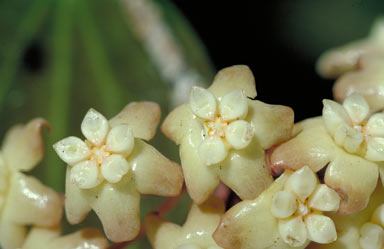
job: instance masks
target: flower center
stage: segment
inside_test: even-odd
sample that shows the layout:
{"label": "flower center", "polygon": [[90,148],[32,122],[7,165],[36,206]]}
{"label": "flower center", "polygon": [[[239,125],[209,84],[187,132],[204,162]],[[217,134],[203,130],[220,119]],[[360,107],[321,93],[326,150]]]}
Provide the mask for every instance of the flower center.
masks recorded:
{"label": "flower center", "polygon": [[303,216],[307,215],[309,213],[309,209],[308,209],[307,205],[304,204],[300,202],[297,209],[297,214]]}
{"label": "flower center", "polygon": [[94,160],[99,164],[97,165],[101,165],[111,154],[110,152],[106,151],[105,147],[107,146],[103,145],[100,147],[95,147],[91,149],[91,160]]}
{"label": "flower center", "polygon": [[218,136],[222,138],[224,138],[226,129],[228,126],[228,122],[223,120],[222,120],[220,116],[216,116],[214,120],[208,120],[204,122],[205,129],[207,134],[210,136]]}

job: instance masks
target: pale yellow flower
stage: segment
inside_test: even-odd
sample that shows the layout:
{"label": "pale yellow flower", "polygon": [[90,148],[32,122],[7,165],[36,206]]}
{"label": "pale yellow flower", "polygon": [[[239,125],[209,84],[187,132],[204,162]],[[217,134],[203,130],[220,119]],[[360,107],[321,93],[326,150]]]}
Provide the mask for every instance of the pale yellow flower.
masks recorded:
{"label": "pale yellow flower", "polygon": [[84,142],[80,139],[75,137],[68,137],[56,143],[54,147],[59,156],[67,163],[65,210],[70,223],[76,224],[82,221],[90,210],[94,209],[103,224],[107,237],[114,242],[124,241],[133,239],[138,233],[140,229],[140,194],[152,194],[164,196],[175,196],[180,193],[183,182],[183,178],[180,166],[166,158],[154,148],[141,139],[149,140],[154,136],[160,117],[160,109],[157,104],[150,102],[136,102],[128,105],[115,117],[108,121],[103,115],[92,109],[88,111],[81,125],[82,134],[87,138]]}
{"label": "pale yellow flower", "polygon": [[193,204],[189,213],[186,221],[183,226],[172,223],[160,217],[154,213],[147,215],[145,223],[146,225],[147,235],[154,249],[222,249],[215,242],[212,237],[213,232],[215,231],[225,210],[224,203],[219,199],[217,197],[211,196],[206,202],[199,206],[195,204]]}
{"label": "pale yellow flower", "polygon": [[7,134],[0,153],[0,244],[3,249],[10,249],[19,248],[25,239],[29,225],[35,225],[45,227],[49,227],[57,225],[60,221],[62,213],[62,200],[58,194],[44,185],[34,177],[28,176],[23,173],[29,171],[38,164],[43,155],[44,147],[41,132],[42,127],[49,127],[48,123],[42,119],[34,119],[26,125],[18,125],[13,127]]}
{"label": "pale yellow flower", "polygon": [[212,85],[207,89],[192,87],[189,102],[178,107],[167,116],[162,126],[162,130],[167,136],[180,145],[180,156],[188,192],[193,200],[199,204],[204,202],[210,195],[221,180],[243,199],[251,199],[255,197],[270,185],[272,181],[267,166],[264,150],[289,138],[293,123],[293,112],[289,107],[266,104],[260,101],[254,100],[256,96],[255,81],[252,73],[247,66],[233,66],[222,70],[217,74]]}
{"label": "pale yellow flower", "polygon": [[340,202],[340,198],[336,192],[325,185],[319,183],[317,177],[310,168],[306,166],[295,172],[287,171],[282,175],[266,190],[258,197],[254,200],[243,201],[239,203],[226,212],[218,228],[214,234],[214,238],[218,244],[224,248],[238,249],[269,248],[283,249],[296,248],[305,248],[312,241],[319,243],[329,243],[336,240],[337,236],[334,222],[322,212],[337,210]]}

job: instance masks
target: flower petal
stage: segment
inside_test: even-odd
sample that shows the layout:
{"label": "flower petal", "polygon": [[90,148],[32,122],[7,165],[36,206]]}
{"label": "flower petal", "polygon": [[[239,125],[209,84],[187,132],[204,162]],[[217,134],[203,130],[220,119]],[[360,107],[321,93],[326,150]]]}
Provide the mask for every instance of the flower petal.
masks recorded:
{"label": "flower petal", "polygon": [[87,160],[78,163],[72,167],[71,166],[70,173],[70,177],[69,175],[70,180],[74,183],[80,188],[84,189],[88,189],[93,188],[100,184],[103,180],[103,178],[101,177],[98,165],[95,160]]}
{"label": "flower petal", "polygon": [[367,102],[364,97],[357,93],[353,93],[346,98],[343,103],[343,106],[349,115],[349,116],[354,124],[360,124],[368,117],[370,110],[369,106]]}
{"label": "flower petal", "polygon": [[145,217],[145,221],[146,233],[148,238],[153,248],[165,249],[170,248],[174,248],[176,249],[178,245],[176,239],[181,236],[181,227],[178,225],[170,222],[161,217],[154,213],[150,213]]}
{"label": "flower petal", "polygon": [[341,214],[349,214],[360,210],[366,207],[370,196],[376,186],[379,174],[377,165],[358,156],[347,153],[343,151],[339,151],[333,160],[329,164],[325,173],[324,180],[329,187],[337,191],[341,199],[340,207],[338,211]]}
{"label": "flower petal", "polygon": [[296,195],[302,202],[304,202],[314,190],[317,184],[317,178],[313,171],[307,166],[305,166],[291,174],[285,184],[284,189],[290,191]]}
{"label": "flower petal", "polygon": [[225,160],[221,162],[219,167],[218,167],[221,180],[237,194],[242,199],[254,199],[261,193],[270,186],[273,181],[273,179],[268,169],[264,151],[254,139],[244,150],[231,150]]}
{"label": "flower petal", "polygon": [[286,218],[290,216],[295,212],[297,208],[296,199],[294,195],[290,192],[286,191],[279,191],[273,195],[271,210],[271,213],[277,218]]}
{"label": "flower petal", "polygon": [[208,90],[197,86],[193,86],[191,90],[189,104],[192,111],[195,115],[205,120],[213,120],[216,114],[217,109],[217,105],[215,96]]}
{"label": "flower petal", "polygon": [[254,99],[257,95],[255,85],[255,80],[253,75],[251,71],[248,66],[242,65],[237,65],[235,66],[228,67],[219,71],[215,77],[213,83],[209,89],[216,97],[220,97],[233,90],[238,89],[243,90],[246,96]]}
{"label": "flower petal", "polygon": [[333,136],[340,125],[344,123],[349,126],[351,126],[352,122],[348,114],[342,105],[334,101],[326,99],[324,99],[323,102],[324,107],[323,108],[322,116],[326,127],[329,133]]}
{"label": "flower petal", "polygon": [[76,137],[71,136],[61,140],[53,145],[53,147],[60,158],[65,162],[70,165],[74,165],[79,162],[89,157],[91,153],[91,152],[87,144],[80,139]]}
{"label": "flower petal", "polygon": [[380,206],[376,208],[372,216],[372,222],[373,222],[382,226],[383,228],[384,226],[384,204],[381,204]]}
{"label": "flower petal", "polygon": [[339,208],[340,202],[340,198],[336,191],[335,191],[324,184],[319,184],[311,195],[308,202],[309,207],[322,211],[337,211]]}
{"label": "flower petal", "polygon": [[243,118],[247,115],[248,109],[248,102],[242,90],[234,90],[230,92],[225,94],[220,100],[219,105],[220,115],[222,119],[227,121],[232,120]]}
{"label": "flower petal", "polygon": [[150,140],[155,136],[156,130],[160,120],[161,112],[160,107],[157,103],[151,102],[133,102],[124,107],[122,111],[109,121],[111,128],[122,124],[127,125],[132,128],[133,133],[135,138],[140,138],[146,140]]}
{"label": "flower petal", "polygon": [[367,140],[367,149],[366,153],[365,158],[372,161],[384,161],[384,138],[380,137],[372,137]]}
{"label": "flower petal", "polygon": [[45,120],[38,118],[39,119],[34,119],[25,125],[17,125],[11,128],[6,134],[2,148],[2,152],[7,166],[9,170],[20,170],[27,171],[33,168],[41,159],[43,155],[44,151],[44,146],[41,131],[43,127],[49,128],[49,124]]}
{"label": "flower petal", "polygon": [[180,193],[184,180],[181,167],[176,163],[171,161],[165,157],[152,146],[137,138],[133,152],[128,159],[128,163],[132,169],[137,189],[142,194],[151,194],[163,196],[175,196]]}
{"label": "flower petal", "polygon": [[249,107],[248,114],[246,120],[251,123],[254,130],[254,135],[257,139],[263,149],[267,149],[277,144],[279,144],[289,139],[291,136],[294,120],[294,114],[293,110],[289,107],[280,105],[272,105],[264,103],[260,101],[254,100],[248,100]]}
{"label": "flower petal", "polygon": [[22,245],[25,239],[27,232],[27,230],[25,226],[16,223],[7,219],[2,218],[0,221],[0,244],[1,248],[7,249],[9,248],[13,249],[14,248],[20,248]]}
{"label": "flower petal", "polygon": [[106,160],[102,163],[101,168],[101,172],[103,176],[108,182],[112,183],[116,183],[120,181],[124,175],[126,175],[129,170],[129,165],[126,159],[120,155],[114,154],[106,158]]}
{"label": "flower petal", "polygon": [[210,165],[219,163],[223,161],[226,157],[228,152],[226,147],[221,138],[214,136],[209,136],[204,139],[200,145],[198,150],[199,156],[202,162],[206,165]]}
{"label": "flower petal", "polygon": [[132,151],[134,146],[134,138],[132,130],[128,125],[119,125],[114,127],[110,130],[110,131],[107,137],[106,144],[106,149],[111,152],[123,154],[124,156],[128,156]]}
{"label": "flower petal", "polygon": [[364,138],[363,134],[359,131],[351,127],[344,123],[341,123],[334,133],[334,139],[336,143],[337,144],[343,148],[348,152],[351,153],[355,153],[359,150]]}
{"label": "flower petal", "polygon": [[227,128],[225,132],[225,135],[227,140],[235,149],[239,150],[243,149],[248,146],[248,145],[251,141],[254,135],[253,128],[249,123],[243,120],[236,120],[238,121],[231,122]]}
{"label": "flower petal", "polygon": [[61,218],[63,202],[59,195],[54,191],[44,185],[39,181],[33,177],[24,175],[21,173],[15,173],[11,179],[7,199],[3,211],[2,217],[6,217],[10,220],[21,225],[29,225],[31,224],[41,226],[53,226],[59,224]]}
{"label": "flower petal", "polygon": [[189,125],[194,118],[194,114],[192,113],[191,109],[188,104],[183,104],[175,109],[170,113],[168,115],[165,119],[161,127],[162,132],[169,138],[175,142],[176,144],[180,144],[182,139],[187,134]]}
{"label": "flower petal", "polygon": [[97,146],[99,146],[104,142],[109,130],[109,125],[108,121],[102,114],[91,108],[86,114],[82,122],[81,126],[81,130],[84,136],[92,143]]}
{"label": "flower petal", "polygon": [[310,214],[306,216],[304,220],[306,228],[307,228],[308,234],[309,239],[317,243],[326,244],[330,243],[336,240],[337,238],[337,234],[334,222],[328,217],[323,215],[314,214]]}
{"label": "flower petal", "polygon": [[283,241],[289,245],[290,246],[294,247],[298,247],[304,245],[307,240],[307,232],[306,227],[303,221],[302,220],[301,215],[297,217],[285,220],[279,220],[278,230]]}
{"label": "flower petal", "polygon": [[366,223],[361,227],[360,232],[360,238],[359,243],[362,249],[381,249],[382,247],[383,240],[384,236],[383,235],[384,231],[383,228],[378,225],[371,223]]}
{"label": "flower petal", "polygon": [[136,191],[134,182],[129,178],[123,178],[120,182],[112,184],[106,183],[102,185],[94,191],[89,191],[87,197],[92,207],[100,219],[103,225],[105,233],[110,240],[114,242],[119,242],[131,240],[135,238],[139,232],[140,228],[140,218],[139,214],[140,208],[140,194]]}
{"label": "flower petal", "polygon": [[175,248],[177,249],[201,249],[200,247],[195,244],[182,244],[184,245],[180,245]]}
{"label": "flower petal", "polygon": [[371,136],[379,136],[384,137],[384,113],[375,113],[377,114],[373,114],[369,119],[365,127],[367,134],[369,134]]}

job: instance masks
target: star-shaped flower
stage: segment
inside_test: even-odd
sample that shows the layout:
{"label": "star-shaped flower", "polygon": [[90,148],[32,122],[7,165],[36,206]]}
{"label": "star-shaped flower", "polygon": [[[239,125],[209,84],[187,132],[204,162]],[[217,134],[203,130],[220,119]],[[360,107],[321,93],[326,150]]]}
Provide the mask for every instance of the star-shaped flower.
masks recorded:
{"label": "star-shaped flower", "polygon": [[195,204],[193,204],[184,225],[180,226],[165,220],[154,213],[147,215],[145,223],[148,237],[154,249],[222,249],[215,242],[212,237],[213,232],[215,231],[225,210],[224,203],[219,199],[217,197],[211,196],[206,202],[199,206]]}
{"label": "star-shaped flower", "polygon": [[90,210],[94,209],[101,220],[108,238],[115,242],[131,240],[138,234],[140,227],[139,208],[140,194],[154,194],[164,196],[174,196],[180,193],[183,182],[183,178],[180,166],[166,158],[154,148],[140,139],[150,140],[154,135],[160,118],[160,109],[157,104],[150,102],[135,102],[126,106],[119,115],[108,121],[103,115],[92,109],[88,111],[81,125],[82,134],[87,138],[84,142],[80,139],[75,137],[68,137],[56,143],[54,147],[59,156],[68,164],[66,180],[66,192],[65,209],[69,223],[76,224],[82,221]]}
{"label": "star-shaped flower", "polygon": [[49,127],[47,122],[42,119],[34,119],[27,124],[14,126],[6,135],[0,154],[0,244],[3,249],[10,249],[19,248],[25,239],[28,225],[35,225],[45,227],[55,226],[59,223],[62,213],[62,201],[59,195],[55,192],[42,184],[35,178],[31,176],[26,176],[23,172],[29,171],[38,164],[43,155],[44,147],[41,132],[42,127]]}
{"label": "star-shaped flower", "polygon": [[324,77],[331,78],[335,78],[343,74],[348,71],[356,69],[361,56],[370,55],[380,55],[384,56],[384,18],[380,16],[375,22],[368,37],[357,41],[352,42],[340,47],[334,48],[322,54],[318,60],[317,65],[317,70],[320,75]]}
{"label": "star-shaped flower", "polygon": [[384,113],[377,113],[372,115],[366,101],[359,94],[353,94],[346,99],[342,105],[330,100],[324,100],[323,117],[306,120],[297,124],[294,129],[294,138],[276,148],[270,156],[271,169],[275,171],[279,168],[298,170],[304,163],[316,172],[326,167],[324,178],[326,184],[338,192],[342,199],[339,213],[348,214],[358,211],[366,207],[371,193],[373,192],[377,183],[379,172],[382,178],[382,170],[381,163],[384,159]]}
{"label": "star-shaped flower", "polygon": [[250,201],[243,201],[231,208],[224,216],[214,234],[214,238],[218,244],[224,248],[229,248],[233,249],[240,248],[244,249],[259,248],[305,248],[311,240],[320,243],[329,243],[335,241],[337,237],[335,226],[332,220],[328,217],[322,214],[323,211],[334,211],[338,209],[340,199],[337,193],[324,184],[320,184],[316,176],[310,168],[306,166],[295,172],[287,171],[276,180],[270,187],[254,200]]}
{"label": "star-shaped flower", "polygon": [[204,202],[210,195],[221,180],[243,199],[251,199],[255,197],[271,184],[272,179],[267,168],[264,150],[289,138],[293,123],[293,112],[289,107],[274,105],[269,105],[254,99],[256,95],[255,82],[252,73],[247,66],[234,66],[222,70],[217,74],[211,87],[207,89],[196,87],[192,88],[189,102],[176,108],[166,118],[162,126],[162,131],[171,139],[180,145],[180,156],[188,192],[193,200],[199,204]]}

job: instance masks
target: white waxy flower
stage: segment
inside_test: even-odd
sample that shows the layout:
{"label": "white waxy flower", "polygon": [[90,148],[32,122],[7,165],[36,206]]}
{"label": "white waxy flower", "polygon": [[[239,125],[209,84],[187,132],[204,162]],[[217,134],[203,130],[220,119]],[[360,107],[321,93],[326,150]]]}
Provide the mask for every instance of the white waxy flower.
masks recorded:
{"label": "white waxy flower", "polygon": [[307,230],[305,225],[300,216],[292,219],[284,220],[279,220],[279,226],[278,224],[279,232],[284,242],[293,247],[295,247],[302,246],[306,241],[308,236],[307,234]]}
{"label": "white waxy flower", "polygon": [[228,121],[243,118],[247,115],[248,109],[247,99],[246,98],[242,90],[233,90],[222,97],[219,104],[220,114],[223,119],[224,120]]}
{"label": "white waxy flower", "polygon": [[111,130],[108,135],[106,142],[106,150],[116,153],[120,153],[127,156],[132,152],[134,145],[134,138],[132,130],[128,125],[120,125],[111,129]]}
{"label": "white waxy flower", "polygon": [[199,147],[199,154],[201,159],[206,165],[210,165],[218,163],[222,161],[227,155],[227,150],[223,142],[220,138],[216,137],[208,137],[207,139],[203,140]]}
{"label": "white waxy flower", "polygon": [[365,223],[360,229],[360,238],[359,242],[362,249],[381,249],[383,245],[384,231],[382,227],[378,225],[371,223]]}
{"label": "white waxy flower", "polygon": [[216,100],[216,99],[213,94],[209,91],[201,87],[193,86],[190,95],[190,105],[193,113],[197,116],[203,119],[212,120],[216,114],[217,105]]}
{"label": "white waxy flower", "polygon": [[100,183],[102,182],[102,178],[100,176],[98,165],[96,161],[94,160],[85,160],[87,161],[82,161],[73,166],[70,171],[70,180],[80,187],[81,188],[85,189],[89,189],[95,187]]}
{"label": "white waxy flower", "polygon": [[107,119],[101,114],[95,110],[94,109],[90,109],[86,114],[82,122],[81,126],[81,130],[84,136],[92,143],[96,146],[100,146],[104,141],[108,133],[109,129],[109,124]]}
{"label": "white waxy flower", "polygon": [[125,158],[120,155],[111,155],[105,160],[101,166],[101,170],[102,174],[107,181],[111,183],[115,183],[120,181],[123,176],[127,173],[129,169],[129,165]]}
{"label": "white waxy flower", "polygon": [[297,209],[296,200],[295,196],[290,192],[286,191],[278,191],[273,197],[273,201],[271,209],[271,211],[274,216],[278,218],[286,218],[292,215],[296,210]]}
{"label": "white waxy flower", "polygon": [[329,217],[322,215],[314,214],[310,214],[304,218],[305,225],[307,229],[309,239],[315,242],[323,244],[327,244],[332,242],[336,240],[337,238],[337,234],[334,222]]}
{"label": "white waxy flower", "polygon": [[308,202],[310,208],[316,209],[322,211],[337,211],[339,208],[340,202],[340,198],[338,194],[333,190],[328,187],[324,184],[317,184],[316,188],[312,194],[311,195]]}
{"label": "white waxy flower", "polygon": [[384,161],[384,113],[378,113],[370,116],[370,109],[368,103],[363,97],[356,93],[353,93],[345,99],[342,105],[330,100],[324,100],[323,119],[328,132],[332,135],[336,143],[350,153],[360,154],[370,161]]}
{"label": "white waxy flower", "polygon": [[254,134],[252,126],[247,122],[243,120],[240,120],[230,123],[225,132],[226,137],[228,142],[236,149],[239,150],[244,148],[248,146],[252,139]]}
{"label": "white waxy flower", "polygon": [[303,203],[307,197],[313,192],[316,186],[317,182],[317,178],[313,171],[309,168],[309,167],[305,166],[293,173],[288,179],[285,185],[285,189],[292,191]]}
{"label": "white waxy flower", "polygon": [[76,137],[71,136],[61,140],[55,144],[53,146],[56,152],[61,159],[68,164],[73,165],[80,161],[84,160],[90,156],[91,152],[87,144],[80,139]]}

